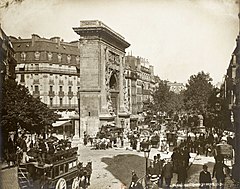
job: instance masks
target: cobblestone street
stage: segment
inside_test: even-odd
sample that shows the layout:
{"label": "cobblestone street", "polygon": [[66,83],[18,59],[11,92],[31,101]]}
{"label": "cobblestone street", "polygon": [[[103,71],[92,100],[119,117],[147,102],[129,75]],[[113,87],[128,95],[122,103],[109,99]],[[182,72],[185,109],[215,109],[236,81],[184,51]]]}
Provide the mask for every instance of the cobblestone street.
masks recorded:
{"label": "cobblestone street", "polygon": [[17,168],[15,167],[11,168],[7,168],[3,170],[0,171],[0,188],[3,189],[18,189],[19,187],[18,188],[17,172]]}
{"label": "cobblestone street", "polygon": [[[80,152],[79,161],[86,163],[89,161],[93,161],[93,171],[91,179],[91,184],[88,189],[109,189],[107,188],[115,189],[119,189],[128,188],[130,185],[125,186],[125,184],[118,179],[116,175],[114,176],[111,170],[109,169],[107,164],[103,162],[103,159],[114,159],[114,157],[121,155],[136,155],[141,157],[145,157],[144,156],[143,152],[139,152],[135,151],[127,150],[124,148],[116,148],[104,150],[94,150],[89,146],[79,145],[79,154]],[[202,169],[202,164],[208,164],[209,170],[211,174],[214,163],[214,157],[196,156],[188,172],[189,177],[186,185],[189,188],[199,188],[195,187],[198,182],[199,174]],[[18,189],[17,175],[17,171],[16,167],[12,168],[6,168],[1,171],[1,189],[13,189],[11,188]],[[153,159],[153,156],[160,152],[156,149],[152,148],[150,155],[150,159]],[[172,186],[176,185],[177,180],[177,176],[175,173],[172,182]],[[118,167],[127,167],[122,164]],[[120,171],[122,172],[118,174],[124,174],[124,171]],[[165,155],[161,153],[162,158]],[[227,188],[235,188],[231,186],[232,187],[224,187]],[[217,180],[213,180],[215,184]],[[113,162],[116,164],[119,162]],[[130,167],[135,165],[129,165]],[[135,168],[138,169],[138,167]],[[145,172],[145,170],[142,171]],[[131,175],[131,173],[128,174]]]}

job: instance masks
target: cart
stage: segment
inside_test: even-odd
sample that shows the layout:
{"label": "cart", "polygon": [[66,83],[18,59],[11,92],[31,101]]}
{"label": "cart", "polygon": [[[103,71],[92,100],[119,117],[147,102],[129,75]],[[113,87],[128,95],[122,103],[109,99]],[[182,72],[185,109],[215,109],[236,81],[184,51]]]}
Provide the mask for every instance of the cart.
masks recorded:
{"label": "cart", "polygon": [[32,160],[32,161],[24,164],[20,164],[18,168],[18,179],[20,188],[41,189],[67,189],[69,188],[74,189],[78,187],[78,180],[77,175],[78,177],[77,160],[77,147],[71,148],[66,150],[57,152],[48,157],[48,162],[40,162]]}
{"label": "cart", "polygon": [[227,144],[218,144],[217,143],[216,148],[217,155],[219,155],[223,158],[224,164],[226,164],[231,170],[232,168],[232,166],[234,162],[234,151],[231,145]]}

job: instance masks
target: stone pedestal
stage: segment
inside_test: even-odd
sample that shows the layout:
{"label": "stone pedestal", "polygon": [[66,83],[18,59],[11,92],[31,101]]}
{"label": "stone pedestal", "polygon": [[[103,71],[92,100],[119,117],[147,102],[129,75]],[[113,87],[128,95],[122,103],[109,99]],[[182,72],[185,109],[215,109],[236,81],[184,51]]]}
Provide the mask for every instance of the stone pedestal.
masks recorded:
{"label": "stone pedestal", "polygon": [[77,145],[81,142],[80,137],[80,129],[79,120],[79,116],[76,116],[72,119],[74,120],[73,122],[75,130],[74,128],[75,131],[74,134],[72,141],[72,147],[74,147],[79,146]]}

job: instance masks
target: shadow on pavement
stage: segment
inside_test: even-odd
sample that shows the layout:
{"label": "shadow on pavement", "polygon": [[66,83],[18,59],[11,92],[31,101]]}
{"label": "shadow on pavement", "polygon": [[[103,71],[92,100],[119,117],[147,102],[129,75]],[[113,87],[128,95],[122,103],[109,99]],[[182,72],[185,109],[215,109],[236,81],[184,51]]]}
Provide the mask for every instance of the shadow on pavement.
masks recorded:
{"label": "shadow on pavement", "polygon": [[146,165],[146,161],[144,157],[141,157],[136,155],[126,154],[121,154],[123,155],[119,155],[112,157],[114,158],[102,158],[102,163],[103,161],[106,165],[107,163],[107,168],[106,168],[114,177],[122,182],[125,186],[129,186],[131,182],[132,175],[131,171],[134,170],[139,178],[144,176],[145,174]]}

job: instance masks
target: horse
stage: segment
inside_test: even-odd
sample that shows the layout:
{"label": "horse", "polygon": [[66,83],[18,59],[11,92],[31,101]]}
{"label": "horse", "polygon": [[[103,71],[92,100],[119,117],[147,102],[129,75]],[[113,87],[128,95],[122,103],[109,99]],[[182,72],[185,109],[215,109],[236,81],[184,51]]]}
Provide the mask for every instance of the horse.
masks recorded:
{"label": "horse", "polygon": [[84,162],[79,162],[77,166],[78,172],[78,174],[79,188],[83,187],[81,188],[86,188],[88,184],[89,186],[90,184],[90,180],[92,172],[92,162],[88,162],[86,166],[84,168],[83,163]]}
{"label": "horse", "polygon": [[92,162],[88,162],[85,168],[84,169],[84,182],[88,185],[90,185],[90,180],[92,172]]}

